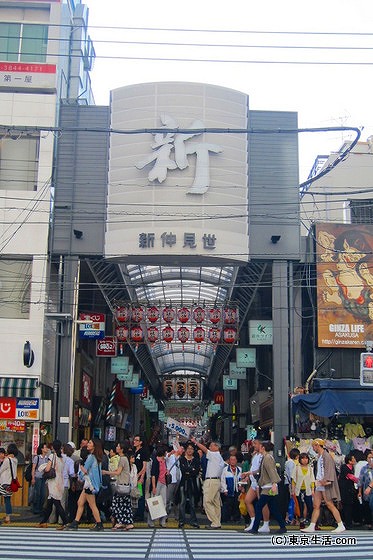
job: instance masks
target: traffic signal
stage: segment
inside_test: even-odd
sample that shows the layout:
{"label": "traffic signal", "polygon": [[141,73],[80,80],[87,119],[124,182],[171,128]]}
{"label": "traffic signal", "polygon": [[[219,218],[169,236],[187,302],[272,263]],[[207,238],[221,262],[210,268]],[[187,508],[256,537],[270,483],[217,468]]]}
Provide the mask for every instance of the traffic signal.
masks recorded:
{"label": "traffic signal", "polygon": [[361,353],[360,360],[360,385],[369,386],[373,386],[373,352],[367,352]]}

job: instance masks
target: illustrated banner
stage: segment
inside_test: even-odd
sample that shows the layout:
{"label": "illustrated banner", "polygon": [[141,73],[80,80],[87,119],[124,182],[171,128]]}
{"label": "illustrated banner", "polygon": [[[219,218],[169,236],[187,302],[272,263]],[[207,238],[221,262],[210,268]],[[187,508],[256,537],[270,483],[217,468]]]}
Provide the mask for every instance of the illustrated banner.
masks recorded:
{"label": "illustrated banner", "polygon": [[366,341],[373,340],[373,225],[363,224],[339,224],[321,223],[316,225],[315,235],[316,243],[318,341],[318,347],[366,348]]}

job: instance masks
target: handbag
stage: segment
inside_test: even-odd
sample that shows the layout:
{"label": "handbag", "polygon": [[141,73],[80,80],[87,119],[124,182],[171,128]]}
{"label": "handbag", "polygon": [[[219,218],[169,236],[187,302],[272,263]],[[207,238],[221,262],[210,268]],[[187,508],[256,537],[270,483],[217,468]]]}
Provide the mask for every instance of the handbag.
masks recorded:
{"label": "handbag", "polygon": [[172,476],[171,472],[172,468],[176,467],[179,461],[179,459],[177,459],[173,464],[170,469],[169,472],[166,473],[165,478],[165,482],[167,486],[171,484],[172,482]]}
{"label": "handbag", "polygon": [[120,495],[129,495],[131,490],[130,484],[124,484],[116,483],[115,488],[115,494]]}
{"label": "handbag", "polygon": [[13,493],[17,492],[20,487],[21,489],[21,486],[17,478],[18,477],[14,477],[12,462],[10,458],[9,457],[11,475],[12,481],[11,479],[10,487],[10,491]]}
{"label": "handbag", "polygon": [[54,455],[52,460],[52,464],[50,469],[48,471],[44,470],[43,474],[43,478],[46,480],[56,478],[56,470],[54,464],[55,466],[55,455]]}

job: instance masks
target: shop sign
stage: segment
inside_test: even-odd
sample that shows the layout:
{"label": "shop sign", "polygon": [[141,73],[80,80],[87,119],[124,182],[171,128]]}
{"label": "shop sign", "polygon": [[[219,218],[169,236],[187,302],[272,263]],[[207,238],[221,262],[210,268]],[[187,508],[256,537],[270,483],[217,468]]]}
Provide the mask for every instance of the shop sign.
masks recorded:
{"label": "shop sign", "polygon": [[25,425],[26,427],[25,421],[17,420],[1,420],[0,423],[0,431],[15,432],[24,432],[25,430]]}
{"label": "shop sign", "polygon": [[114,374],[125,374],[128,372],[129,364],[129,357],[127,356],[119,356],[117,357],[111,358],[111,373]]}
{"label": "shop sign", "polygon": [[31,421],[39,419],[39,398],[16,398],[16,419],[20,419],[27,420]]}
{"label": "shop sign", "polygon": [[37,450],[40,442],[40,423],[36,421],[33,425],[32,442],[32,454],[35,455],[37,454]]}
{"label": "shop sign", "polygon": [[0,419],[15,419],[16,417],[16,398],[6,397],[0,397]]}
{"label": "shop sign", "polygon": [[127,388],[134,388],[139,386],[140,376],[140,374],[138,373],[134,373],[131,380],[124,381],[124,386]]}
{"label": "shop sign", "polygon": [[[273,345],[273,324],[272,320],[249,320],[249,343],[253,345]],[[256,367],[255,366],[247,366],[250,367]]]}
{"label": "shop sign", "polygon": [[25,90],[31,90],[37,88],[55,90],[56,86],[56,65],[52,64],[38,63],[29,63],[1,61],[0,64],[0,77],[1,89],[14,88]]}
{"label": "shop sign", "polygon": [[105,336],[105,315],[97,313],[90,314],[84,313],[79,313],[79,322],[87,321],[87,323],[84,322],[79,324],[79,337],[85,339],[103,339]]}
{"label": "shop sign", "polygon": [[241,348],[236,348],[236,363],[238,367],[252,368],[256,368],[256,348]]}
{"label": "shop sign", "polygon": [[214,394],[214,404],[218,404],[219,405],[224,404],[224,395],[223,391],[215,391]]}
{"label": "shop sign", "polygon": [[131,381],[133,376],[133,368],[134,366],[132,364],[128,366],[128,370],[127,373],[121,373],[117,374],[117,378],[119,381],[123,381],[128,382],[126,381]]}
{"label": "shop sign", "polygon": [[107,336],[102,339],[96,341],[96,357],[117,357],[117,344],[116,337],[111,336]]}
{"label": "shop sign", "polygon": [[229,376],[231,379],[235,379],[246,380],[246,367],[238,367],[236,362],[230,362],[229,365]]}
{"label": "shop sign", "polygon": [[236,390],[237,388],[237,379],[233,379],[226,375],[223,375],[223,389],[226,390]]}
{"label": "shop sign", "polygon": [[211,414],[215,414],[221,411],[221,405],[219,404],[210,404],[209,406]]}

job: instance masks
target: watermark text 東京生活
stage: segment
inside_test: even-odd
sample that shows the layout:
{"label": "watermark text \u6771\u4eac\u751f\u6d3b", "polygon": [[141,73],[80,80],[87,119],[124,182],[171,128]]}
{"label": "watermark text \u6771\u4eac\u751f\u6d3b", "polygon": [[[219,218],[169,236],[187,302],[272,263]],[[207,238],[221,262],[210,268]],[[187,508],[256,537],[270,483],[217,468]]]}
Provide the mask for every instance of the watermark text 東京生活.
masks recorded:
{"label": "watermark text \u6771\u4eac\u751f\u6d3b", "polygon": [[304,546],[315,545],[328,547],[337,546],[357,545],[357,538],[350,536],[339,536],[334,537],[330,535],[324,535],[314,534],[310,535],[300,534],[280,534],[271,536],[271,544],[274,546]]}

